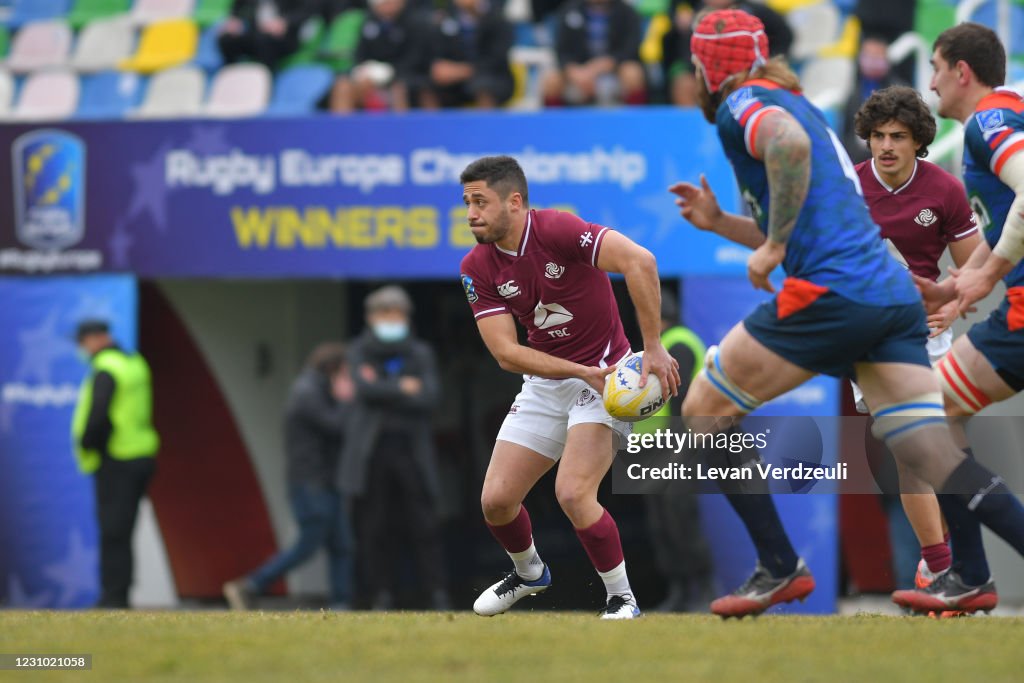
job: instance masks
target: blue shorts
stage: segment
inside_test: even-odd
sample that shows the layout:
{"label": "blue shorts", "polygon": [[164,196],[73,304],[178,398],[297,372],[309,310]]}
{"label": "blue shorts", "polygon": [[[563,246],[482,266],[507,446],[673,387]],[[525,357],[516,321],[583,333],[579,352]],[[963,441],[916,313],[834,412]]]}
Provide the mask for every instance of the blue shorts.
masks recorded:
{"label": "blue shorts", "polygon": [[1005,382],[1016,392],[1024,391],[1024,328],[1010,329],[1008,319],[1011,303],[1005,297],[1002,304],[984,320],[973,325],[966,334],[973,345],[986,359]]}
{"label": "blue shorts", "polygon": [[783,302],[787,309],[783,317],[779,318],[779,299],[786,296],[786,288],[776,297],[758,306],[743,322],[747,331],[762,344],[795,365],[818,374],[855,379],[854,364],[859,362],[880,363],[907,363],[931,367],[926,348],[928,332],[924,307],[919,303],[879,307],[857,303],[830,291],[824,291],[812,301],[794,308],[791,302]]}

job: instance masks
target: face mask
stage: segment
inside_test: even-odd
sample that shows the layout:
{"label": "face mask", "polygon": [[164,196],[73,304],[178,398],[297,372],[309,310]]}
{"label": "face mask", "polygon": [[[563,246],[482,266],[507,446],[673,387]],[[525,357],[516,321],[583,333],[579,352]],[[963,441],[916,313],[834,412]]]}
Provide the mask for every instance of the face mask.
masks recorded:
{"label": "face mask", "polygon": [[873,79],[880,79],[887,75],[889,71],[889,63],[885,58],[872,56],[862,55],[859,59],[861,72],[865,77]]}
{"label": "face mask", "polygon": [[395,342],[400,341],[406,338],[408,334],[408,324],[405,322],[386,321],[373,324],[372,329],[376,337],[383,342]]}

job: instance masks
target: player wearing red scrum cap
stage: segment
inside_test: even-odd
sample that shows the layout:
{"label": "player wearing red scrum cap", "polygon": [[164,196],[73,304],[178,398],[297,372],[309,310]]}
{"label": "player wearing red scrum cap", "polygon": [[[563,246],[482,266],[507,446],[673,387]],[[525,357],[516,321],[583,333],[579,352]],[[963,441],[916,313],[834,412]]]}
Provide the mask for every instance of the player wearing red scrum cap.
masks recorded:
{"label": "player wearing red scrum cap", "polygon": [[[1010,493],[998,477],[956,449],[946,424],[941,391],[926,354],[927,318],[912,280],[887,251],[865,205],[854,167],[824,118],[799,92],[799,79],[781,62],[767,61],[768,47],[761,22],[746,13],[726,9],[702,17],[690,42],[698,77],[698,98],[708,122],[713,122],[754,218],[723,212],[704,178],[699,187],[683,181],[671,187],[683,216],[698,228],[711,231],[754,250],[748,261],[748,277],[756,288],[776,293],[769,275],[781,264],[786,275],[782,290],[735,326],[709,353],[704,371],[693,383],[681,409],[692,430],[706,432],[722,430],[722,420],[702,416],[730,416],[734,426],[740,417],[819,374],[856,379],[875,418],[873,431],[908,469],[942,493],[949,493],[959,512],[979,519],[1024,553],[1024,507]],[[805,597],[814,583],[786,539],[770,497],[764,490],[749,494],[739,512],[758,549],[759,567],[739,590],[712,603],[712,611],[725,617],[758,613],[780,601]],[[991,609],[995,597],[981,589],[964,598],[960,609]]]}

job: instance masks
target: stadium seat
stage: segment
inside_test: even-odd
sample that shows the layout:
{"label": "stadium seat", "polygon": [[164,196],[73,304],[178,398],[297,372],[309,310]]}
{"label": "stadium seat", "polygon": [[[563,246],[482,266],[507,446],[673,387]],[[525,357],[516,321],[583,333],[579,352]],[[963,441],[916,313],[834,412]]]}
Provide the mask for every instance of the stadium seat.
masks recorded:
{"label": "stadium seat", "polygon": [[6,57],[10,46],[10,34],[6,25],[0,24],[0,57]]}
{"label": "stadium seat", "polygon": [[12,6],[10,16],[7,22],[11,29],[17,29],[26,24],[34,22],[51,20],[64,17],[67,13],[70,0],[15,0]]}
{"label": "stadium seat", "polygon": [[328,29],[319,54],[320,59],[330,65],[337,72],[349,71],[354,64],[355,53],[366,14],[364,10],[352,9],[339,14],[331,23]]}
{"label": "stadium seat", "polygon": [[131,57],[120,64],[118,68],[145,73],[151,73],[186,63],[195,56],[198,40],[198,30],[195,22],[190,19],[177,19],[152,23],[144,29],[136,53]]}
{"label": "stadium seat", "polygon": [[219,29],[220,25],[216,24],[207,27],[203,29],[199,39],[198,45],[195,57],[191,62],[204,69],[209,74],[211,74],[223,66],[223,57],[218,44]]}
{"label": "stadium seat", "polygon": [[825,109],[842,106],[849,97],[856,78],[856,67],[853,59],[838,57],[812,59],[805,64],[800,75],[803,91],[808,100],[820,108]]}
{"label": "stadium seat", "polygon": [[276,116],[302,115],[314,112],[318,102],[331,86],[335,74],[330,67],[320,64],[296,65],[280,73],[275,80],[273,96],[265,114]]}
{"label": "stadium seat", "polygon": [[794,37],[789,56],[794,60],[799,61],[817,56],[819,51],[837,40],[840,27],[840,16],[835,6],[829,3],[821,3],[794,9],[786,15],[786,19],[792,29]]}
{"label": "stadium seat", "polygon": [[139,104],[145,79],[138,74],[113,71],[105,71],[82,78],[80,100],[75,115],[76,119],[116,119],[123,118]]}
{"label": "stadium seat", "polygon": [[66,69],[48,69],[34,72],[28,76],[23,84],[12,113],[12,118],[21,121],[59,120],[70,118],[75,111],[79,97],[80,86],[78,77],[73,71]]}
{"label": "stadium seat", "polygon": [[6,70],[0,69],[0,120],[9,117],[14,97],[15,86],[13,76]]}
{"label": "stadium seat", "polygon": [[124,14],[93,21],[87,24],[78,37],[70,63],[73,68],[81,72],[95,72],[117,68],[119,64],[130,57],[134,48],[135,32],[130,19]]}
{"label": "stadium seat", "polygon": [[201,115],[206,76],[203,71],[194,65],[187,65],[161,71],[150,78],[143,101],[137,110],[129,113],[132,118],[169,118],[195,116]]}
{"label": "stadium seat", "polygon": [[90,22],[105,19],[115,15],[127,13],[131,5],[131,0],[75,0],[71,10],[65,20],[77,31]]}
{"label": "stadium seat", "polygon": [[280,69],[296,65],[316,62],[325,30],[323,19],[317,16],[306,21],[300,31],[300,46],[296,51],[287,57],[279,64]]}
{"label": "stadium seat", "polygon": [[242,63],[227,66],[216,73],[211,84],[209,98],[203,110],[204,114],[211,117],[226,118],[252,116],[263,114],[269,101],[273,76],[266,66],[256,63]]}
{"label": "stadium seat", "polygon": [[196,0],[196,6],[193,14],[193,18],[201,27],[205,28],[218,23],[227,17],[230,12],[232,0]]}
{"label": "stadium seat", "polygon": [[7,67],[16,73],[25,73],[42,68],[64,65],[68,59],[72,38],[71,28],[62,20],[48,20],[27,24],[14,36],[7,62]]}
{"label": "stadium seat", "polygon": [[132,20],[137,24],[144,25],[174,19],[191,18],[195,0],[136,0],[131,12]]}

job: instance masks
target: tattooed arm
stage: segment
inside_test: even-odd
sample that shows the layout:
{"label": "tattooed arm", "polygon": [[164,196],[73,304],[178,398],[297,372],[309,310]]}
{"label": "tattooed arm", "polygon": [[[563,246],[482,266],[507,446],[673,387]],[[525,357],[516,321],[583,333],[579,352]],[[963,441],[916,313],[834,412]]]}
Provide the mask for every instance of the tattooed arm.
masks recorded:
{"label": "tattooed arm", "polygon": [[764,161],[769,188],[769,211],[766,241],[748,259],[748,277],[756,288],[775,292],[769,280],[770,273],[785,259],[786,245],[808,193],[811,168],[810,160],[811,142],[801,125],[789,114],[781,110],[774,110],[763,115],[753,141],[753,149],[756,157]]}

